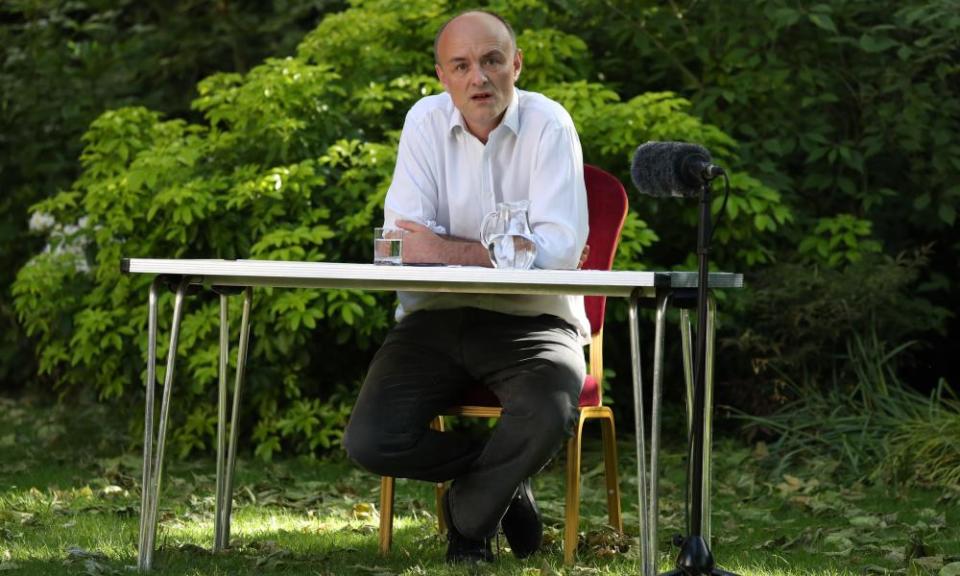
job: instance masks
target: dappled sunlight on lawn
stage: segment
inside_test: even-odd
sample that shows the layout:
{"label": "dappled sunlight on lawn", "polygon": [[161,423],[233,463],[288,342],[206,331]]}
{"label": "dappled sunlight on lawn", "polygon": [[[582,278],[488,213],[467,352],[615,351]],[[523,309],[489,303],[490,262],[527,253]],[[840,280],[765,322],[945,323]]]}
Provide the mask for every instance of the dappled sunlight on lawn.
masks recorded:
{"label": "dappled sunlight on lawn", "polygon": [[[169,459],[164,475],[155,563],[157,574],[376,574],[401,576],[466,574],[465,569],[444,565],[445,538],[438,533],[433,484],[398,480],[393,549],[387,557],[378,555],[379,479],[336,457],[324,461],[304,458],[266,463],[241,458],[238,465],[230,550],[213,555],[214,467],[210,458],[180,462]],[[713,480],[712,548],[718,564],[745,576],[889,574],[955,576],[960,554],[958,492],[872,486],[837,479],[830,461],[809,461],[800,469],[777,472],[763,446],[747,447],[727,441],[716,446]],[[135,563],[140,501],[140,456],[124,450],[125,443],[72,435],[71,423],[44,411],[5,404],[8,417],[0,421],[0,569],[15,574],[126,574]],[[633,575],[639,572],[636,472],[629,438],[622,441],[620,470],[625,536],[604,525],[608,522],[598,442],[588,439],[584,454],[580,537],[577,566],[562,566],[564,463],[561,453],[532,483],[546,523],[543,552],[521,562],[513,558],[501,537],[497,564],[485,567],[483,573],[537,576]],[[676,552],[670,542],[684,525],[685,458],[682,450],[667,450],[662,459],[658,566],[669,570]]]}

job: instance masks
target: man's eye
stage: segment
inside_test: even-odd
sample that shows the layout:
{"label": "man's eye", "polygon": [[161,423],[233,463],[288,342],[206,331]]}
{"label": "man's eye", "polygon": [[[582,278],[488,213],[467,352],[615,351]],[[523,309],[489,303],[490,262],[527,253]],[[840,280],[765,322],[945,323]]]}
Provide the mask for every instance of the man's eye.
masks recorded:
{"label": "man's eye", "polygon": [[455,65],[455,70],[458,71],[464,71],[467,69],[467,65],[463,63],[462,63]]}

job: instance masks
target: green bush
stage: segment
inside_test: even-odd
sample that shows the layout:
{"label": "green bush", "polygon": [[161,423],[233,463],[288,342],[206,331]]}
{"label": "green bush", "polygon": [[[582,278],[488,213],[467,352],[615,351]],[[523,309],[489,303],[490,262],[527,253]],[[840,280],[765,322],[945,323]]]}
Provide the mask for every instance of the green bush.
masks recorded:
{"label": "green bush", "polygon": [[4,46],[0,67],[0,171],[3,185],[0,203],[0,383],[7,389],[17,389],[36,381],[36,367],[29,340],[17,322],[10,291],[17,270],[44,245],[42,239],[30,232],[28,207],[69,187],[80,172],[81,136],[102,111],[126,105],[139,104],[177,116],[188,114],[197,79],[219,70],[245,71],[268,55],[288,54],[314,24],[318,15],[343,3],[338,0],[280,0],[273,2],[243,0],[213,3],[202,0],[182,0],[175,3],[140,2],[135,0],[6,0],[0,4],[0,45]]}
{"label": "green bush", "polygon": [[[737,352],[738,360],[744,364],[738,371],[750,376],[727,389],[730,403],[758,414],[768,413],[792,395],[784,393],[788,383],[803,385],[805,397],[820,386],[826,392],[835,379],[848,380],[857,367],[847,352],[847,343],[851,338],[864,337],[868,329],[873,328],[885,344],[892,347],[941,329],[949,315],[949,311],[914,296],[922,272],[928,264],[927,251],[921,250],[895,258],[870,253],[845,266],[830,266],[838,253],[848,258],[855,253],[847,246],[841,252],[830,252],[825,257],[817,253],[797,263],[780,263],[750,276],[749,290],[737,295],[726,307],[734,324],[743,327],[735,337],[724,338],[724,345]],[[902,361],[921,351],[924,342],[915,342]]]}
{"label": "green bush", "polygon": [[742,413],[738,415],[754,430],[775,432],[777,436],[771,448],[771,464],[780,471],[803,461],[833,461],[837,463],[832,472],[839,476],[864,480],[888,480],[913,484],[960,487],[960,446],[955,433],[960,422],[960,402],[943,380],[931,395],[926,396],[907,386],[897,376],[897,361],[910,342],[889,351],[874,331],[869,339],[853,335],[847,339],[844,358],[852,369],[849,373],[836,372],[829,383],[806,382],[787,382],[787,388],[793,399],[768,417]]}
{"label": "green bush", "polygon": [[[397,136],[406,110],[420,97],[441,89],[432,75],[431,38],[438,24],[460,6],[429,1],[369,0],[326,18],[299,46],[296,57],[269,59],[244,74],[217,74],[201,81],[192,108],[203,115],[202,123],[168,118],[142,107],[109,110],[94,121],[84,137],[82,172],[69,189],[33,207],[35,213],[53,216],[48,251],[33,258],[19,273],[14,288],[19,319],[36,343],[41,369],[61,389],[94,388],[103,399],[137,401],[144,374],[147,277],[120,274],[121,257],[238,258],[370,262],[370,230],[382,217],[381,204],[392,174]],[[394,295],[345,290],[261,290],[255,291],[245,423],[264,458],[283,448],[311,452],[334,446],[374,344],[390,323]],[[521,41],[527,41],[528,67],[521,79],[522,88],[543,90],[566,105],[579,125],[587,160],[623,174],[636,142],[662,137],[702,141],[735,163],[735,143],[721,131],[689,115],[690,103],[669,93],[649,93],[624,102],[604,84],[575,79],[593,66],[581,40],[557,29],[519,27]],[[178,400],[190,408],[176,412],[176,446],[181,454],[209,445],[213,434],[211,405],[217,376],[218,301],[207,294],[188,300],[181,338]],[[743,174],[733,182],[736,194],[764,199],[742,207],[730,237],[744,250],[769,251],[762,232],[790,217],[775,192]],[[630,216],[620,263],[631,268],[657,237],[634,210]],[[754,216],[768,213],[769,221],[758,226]],[[160,307],[169,310],[170,295],[163,295]],[[525,10],[547,5],[530,1]],[[696,207],[682,209],[690,220]],[[161,315],[161,331],[169,326]]]}
{"label": "green bush", "polygon": [[[551,13],[562,30],[576,30],[594,54],[594,72],[625,98],[650,91],[670,90],[691,101],[694,114],[721,128],[737,142],[738,163],[726,166],[735,174],[748,173],[776,191],[773,214],[780,204],[793,212],[776,230],[765,227],[772,211],[740,213],[739,209],[765,199],[739,191],[728,206],[730,230],[717,229],[717,236],[746,234],[744,219],[752,218],[764,241],[729,242],[711,254],[717,267],[760,273],[772,263],[792,263],[799,248],[805,264],[825,264],[835,268],[879,252],[890,257],[930,245],[929,266],[920,270],[913,290],[903,292],[898,304],[919,299],[956,311],[958,303],[960,228],[955,225],[960,199],[960,98],[956,55],[960,49],[960,17],[955,0],[908,0],[892,3],[863,0],[831,0],[807,3],[780,0],[740,2],[738,11],[725,4],[682,0],[666,3],[649,0],[582,0],[558,2],[564,8]],[[646,255],[661,265],[673,265],[693,251],[689,224],[669,205],[644,207],[640,212],[662,239]],[[932,348],[955,349],[960,341],[957,321],[912,336],[929,344],[923,360],[932,366],[930,381],[915,384],[928,388],[939,376],[960,377],[948,354],[935,353]],[[731,379],[749,380],[751,372],[724,365],[717,373]],[[738,316],[733,333],[752,327],[748,316]],[[900,342],[883,333],[892,347]],[[756,286],[750,277],[747,292]]]}

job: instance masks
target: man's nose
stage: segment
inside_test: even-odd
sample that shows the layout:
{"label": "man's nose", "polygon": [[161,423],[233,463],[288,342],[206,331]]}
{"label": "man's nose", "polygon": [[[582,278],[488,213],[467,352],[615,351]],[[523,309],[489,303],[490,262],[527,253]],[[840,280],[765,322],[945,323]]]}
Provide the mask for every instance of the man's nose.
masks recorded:
{"label": "man's nose", "polygon": [[488,78],[485,72],[480,66],[476,67],[471,79],[474,84],[482,85],[488,82]]}

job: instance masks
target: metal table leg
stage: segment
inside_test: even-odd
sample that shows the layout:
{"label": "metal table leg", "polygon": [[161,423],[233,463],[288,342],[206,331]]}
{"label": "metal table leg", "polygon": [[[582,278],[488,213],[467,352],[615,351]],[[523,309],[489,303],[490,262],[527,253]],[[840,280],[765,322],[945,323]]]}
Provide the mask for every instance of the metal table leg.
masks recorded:
{"label": "metal table leg", "polygon": [[141,571],[149,568],[149,559],[146,553],[147,545],[147,524],[148,517],[147,512],[150,507],[150,492],[148,488],[152,482],[151,463],[152,459],[154,398],[155,394],[156,370],[157,301],[160,284],[160,278],[156,277],[151,284],[148,299],[148,354],[146,383],[142,482],[141,487],[141,509],[138,544],[138,567]]}
{"label": "metal table leg", "polygon": [[229,436],[229,448],[226,432],[227,375],[229,346],[228,339],[227,294],[221,294],[220,373],[219,384],[217,469],[214,548],[215,552],[225,550],[229,545],[233,487],[233,475],[235,470],[237,443],[239,428],[239,410],[247,356],[250,324],[249,319],[252,302],[252,288],[247,286],[244,290],[244,298],[231,414]]}
{"label": "metal table leg", "polygon": [[156,442],[156,453],[151,464],[151,457],[153,450],[153,408],[155,383],[157,294],[159,287],[159,279],[155,280],[151,286],[148,307],[148,366],[145,426],[144,460],[140,533],[140,544],[138,556],[138,570],[143,571],[149,570],[152,563],[157,525],[157,511],[169,410],[184,297],[189,283],[189,278],[182,278],[176,291],[167,362],[166,366],[158,432]]}
{"label": "metal table leg", "polygon": [[216,490],[214,524],[214,537],[213,552],[221,552],[225,546],[222,523],[223,500],[225,496],[226,489],[224,484],[225,478],[226,429],[227,383],[228,369],[229,343],[228,297],[226,293],[220,293],[220,321],[218,399],[217,441],[216,464]]}
{"label": "metal table leg", "polygon": [[666,311],[670,301],[670,295],[665,291],[661,291],[657,294],[656,307],[654,356],[651,418],[651,429],[649,499],[650,506],[648,512],[649,520],[648,549],[652,557],[653,568],[656,569],[658,542],[658,528],[659,506],[658,497],[659,475],[659,453],[661,430],[661,416],[664,348]]}
{"label": "metal table leg", "polygon": [[646,576],[651,576],[655,575],[652,552],[649,548],[649,511],[647,503],[647,486],[645,432],[643,404],[643,394],[637,309],[638,303],[638,295],[634,294],[629,301],[629,321],[634,399],[635,427],[637,450],[637,466],[639,513],[639,538],[641,555],[642,573]]}

